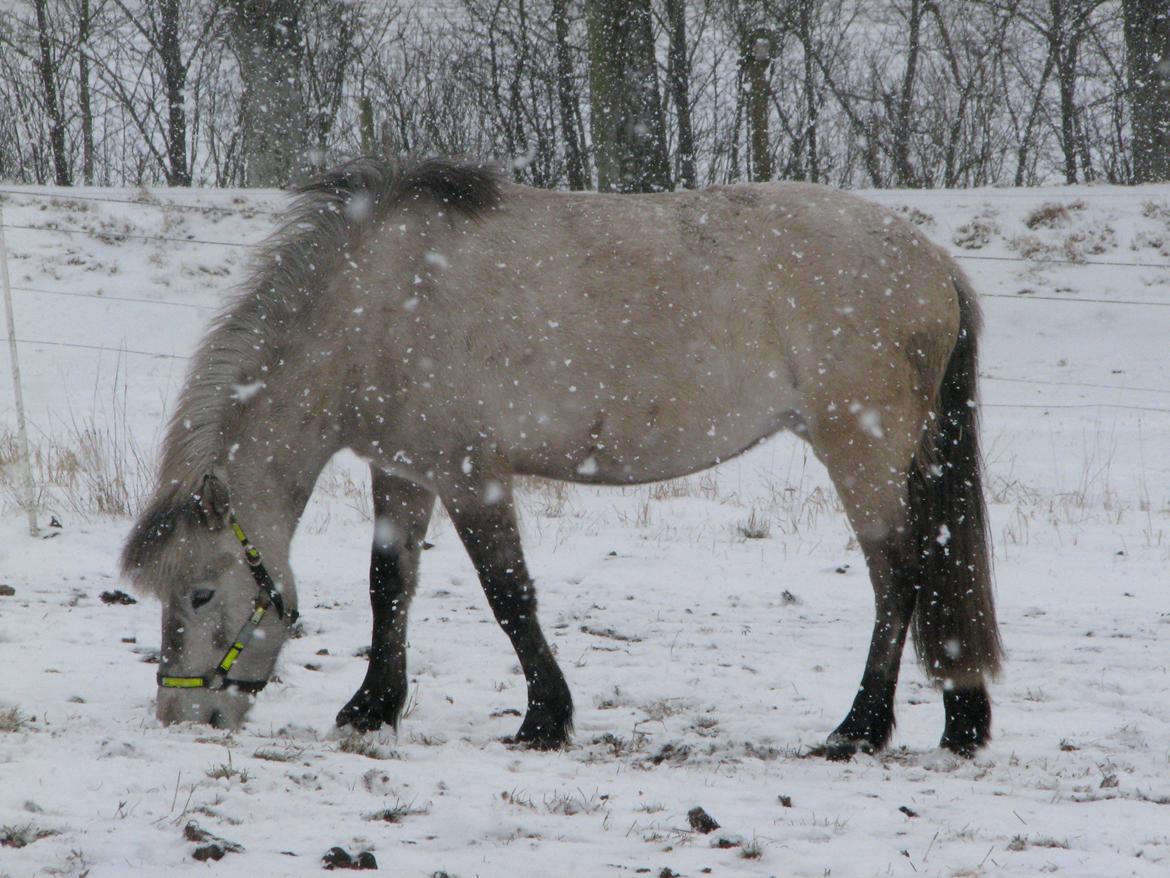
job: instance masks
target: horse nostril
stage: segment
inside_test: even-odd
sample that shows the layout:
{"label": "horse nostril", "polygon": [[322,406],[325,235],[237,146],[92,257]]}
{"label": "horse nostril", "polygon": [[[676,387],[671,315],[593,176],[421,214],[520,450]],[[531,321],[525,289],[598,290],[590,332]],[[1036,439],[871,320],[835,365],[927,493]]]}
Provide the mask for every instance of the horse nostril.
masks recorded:
{"label": "horse nostril", "polygon": [[212,711],[209,722],[212,727],[217,729],[221,729],[226,727],[223,714],[219,709]]}

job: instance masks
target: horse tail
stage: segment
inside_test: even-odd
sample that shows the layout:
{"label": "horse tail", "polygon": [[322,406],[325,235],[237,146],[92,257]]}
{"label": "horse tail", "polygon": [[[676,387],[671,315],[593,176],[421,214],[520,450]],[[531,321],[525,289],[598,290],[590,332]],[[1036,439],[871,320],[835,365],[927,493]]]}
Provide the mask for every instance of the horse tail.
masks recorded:
{"label": "horse tail", "polygon": [[965,688],[981,685],[985,677],[998,674],[1003,653],[994,605],[987,511],[982,484],[976,401],[980,313],[975,294],[967,278],[957,271],[953,276],[960,312],[959,332],[933,407],[933,415],[909,475],[908,507],[910,533],[916,562],[919,591],[912,625],[917,656],[928,674],[946,687]]}

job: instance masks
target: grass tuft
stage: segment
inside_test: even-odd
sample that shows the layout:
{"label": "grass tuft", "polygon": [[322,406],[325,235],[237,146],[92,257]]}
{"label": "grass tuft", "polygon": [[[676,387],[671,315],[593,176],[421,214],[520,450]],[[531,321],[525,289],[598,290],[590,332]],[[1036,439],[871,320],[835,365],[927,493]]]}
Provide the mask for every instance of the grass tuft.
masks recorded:
{"label": "grass tuft", "polygon": [[0,711],[0,732],[11,733],[23,730],[30,721],[29,717],[20,712],[19,708],[15,707]]}
{"label": "grass tuft", "polygon": [[34,826],[32,823],[21,825],[0,825],[0,847],[22,848],[45,838],[59,834],[57,830]]}

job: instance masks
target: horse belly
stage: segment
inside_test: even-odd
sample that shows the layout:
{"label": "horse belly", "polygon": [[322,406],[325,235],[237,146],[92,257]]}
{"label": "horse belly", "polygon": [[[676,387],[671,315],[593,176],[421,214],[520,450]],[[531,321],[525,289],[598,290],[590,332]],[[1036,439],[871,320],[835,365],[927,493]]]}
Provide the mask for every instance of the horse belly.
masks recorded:
{"label": "horse belly", "polygon": [[782,429],[800,429],[799,398],[783,369],[779,367],[748,376],[735,369],[702,386],[697,382],[666,384],[660,388],[650,383],[631,393],[615,393],[582,407],[579,400],[562,400],[562,405],[544,404],[543,428],[523,431],[512,440],[512,464],[518,472],[558,479],[599,484],[627,484],[681,477],[728,460]]}

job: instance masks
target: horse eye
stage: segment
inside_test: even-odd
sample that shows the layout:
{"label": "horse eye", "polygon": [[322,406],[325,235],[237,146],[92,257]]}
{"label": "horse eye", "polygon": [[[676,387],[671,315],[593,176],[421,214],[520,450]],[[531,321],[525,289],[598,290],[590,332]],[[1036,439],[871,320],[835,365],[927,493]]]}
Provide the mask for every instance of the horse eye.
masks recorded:
{"label": "horse eye", "polygon": [[210,601],[214,595],[214,590],[208,589],[200,589],[193,592],[191,598],[193,608],[197,609]]}

